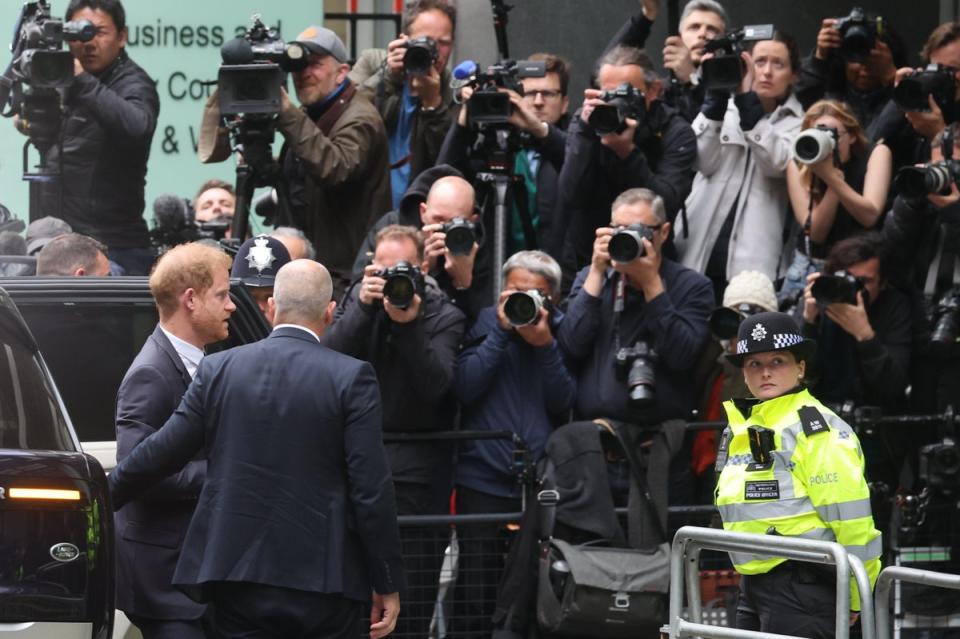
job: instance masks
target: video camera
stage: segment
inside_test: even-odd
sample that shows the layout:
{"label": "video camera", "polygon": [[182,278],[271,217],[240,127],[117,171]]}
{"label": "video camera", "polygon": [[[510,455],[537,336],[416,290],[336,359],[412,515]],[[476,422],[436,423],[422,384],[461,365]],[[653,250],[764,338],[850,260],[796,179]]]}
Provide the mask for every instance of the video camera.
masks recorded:
{"label": "video camera", "polygon": [[618,379],[627,383],[628,389],[628,403],[630,408],[641,409],[648,407],[656,401],[655,386],[655,364],[657,360],[657,353],[645,342],[639,341],[632,347],[623,347],[615,354],[615,371]]}
{"label": "video camera", "polygon": [[955,441],[949,437],[945,437],[942,441],[921,447],[919,451],[919,457],[918,476],[931,488],[943,493],[950,494],[960,489],[960,452]]}
{"label": "video camera", "polygon": [[864,297],[864,302],[868,303],[868,296],[862,278],[857,277],[844,270],[840,270],[831,275],[821,274],[814,282],[811,289],[811,293],[819,305],[825,307],[835,303],[857,305],[857,293],[862,292]]}
{"label": "video camera", "polygon": [[475,90],[467,103],[468,121],[475,126],[502,125],[506,124],[513,113],[513,106],[508,95],[499,89],[511,90],[523,96],[523,89],[520,79],[534,77],[545,77],[546,73],[545,62],[525,60],[518,61],[507,60],[489,67],[486,72],[480,72],[475,62],[467,61],[457,66],[454,71],[454,78],[462,82],[461,86],[472,86]]}
{"label": "video camera", "polygon": [[428,75],[439,57],[439,52],[436,40],[427,36],[409,39],[404,42],[406,50],[403,57],[403,67],[406,74],[412,76],[421,76]]}
{"label": "video camera", "polygon": [[952,108],[955,102],[956,90],[955,70],[943,65],[929,64],[924,70],[913,73],[905,78],[894,88],[893,95],[894,102],[903,109],[909,111],[930,111],[929,96],[933,96],[934,100],[941,110],[946,111]]}
{"label": "video camera", "polygon": [[770,24],[744,26],[741,30],[731,31],[719,37],[709,40],[704,44],[703,53],[713,53],[714,57],[703,61],[701,68],[702,79],[707,90],[724,90],[731,91],[739,85],[743,78],[744,68],[741,54],[744,50],[743,42],[770,40],[774,34],[774,25]]}
{"label": "video camera", "polygon": [[206,222],[196,222],[195,212],[189,199],[170,194],[157,196],[152,205],[154,216],[154,227],[149,234],[154,245],[160,249],[194,241],[207,240],[222,241],[230,227],[231,219],[226,217]]}
{"label": "video camera", "polygon": [[842,40],[840,54],[844,59],[852,61],[861,61],[868,57],[871,51],[875,48],[877,36],[884,33],[883,17],[869,17],[862,7],[854,7],[848,16],[838,19],[834,28],[840,31]]}
{"label": "video camera", "polygon": [[277,31],[264,25],[259,14],[252,16],[253,24],[243,36],[226,42],[221,48],[222,64],[218,73],[219,104],[222,115],[255,114],[277,114],[280,109],[280,90],[284,86],[287,72],[301,70],[306,67],[308,54],[304,47],[297,43],[285,44]]}
{"label": "video camera", "polygon": [[541,310],[549,305],[549,299],[539,289],[531,289],[526,291],[515,291],[508,296],[504,303],[504,313],[512,326],[516,327],[536,324],[539,320]]}
{"label": "video camera", "polygon": [[821,124],[801,132],[794,142],[793,151],[794,158],[797,162],[808,165],[817,163],[834,155],[837,148],[838,132],[836,128],[826,126]]}
{"label": "video camera", "polygon": [[401,309],[407,309],[413,301],[415,295],[423,293],[425,284],[420,268],[405,261],[400,261],[392,267],[380,270],[375,275],[386,280],[383,289],[384,297],[395,307]]}
{"label": "video camera", "polygon": [[646,114],[646,104],[644,94],[628,82],[624,82],[613,90],[604,91],[599,98],[606,104],[596,106],[590,115],[589,122],[597,134],[601,136],[612,133],[620,133],[626,129],[626,118],[642,121]]}

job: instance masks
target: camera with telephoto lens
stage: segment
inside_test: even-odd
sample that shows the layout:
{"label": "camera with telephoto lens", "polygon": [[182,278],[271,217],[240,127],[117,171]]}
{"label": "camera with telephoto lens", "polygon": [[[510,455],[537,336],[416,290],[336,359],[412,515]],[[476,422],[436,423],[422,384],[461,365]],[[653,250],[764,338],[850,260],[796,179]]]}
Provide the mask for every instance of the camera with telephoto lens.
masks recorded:
{"label": "camera with telephoto lens", "polygon": [[646,105],[644,93],[625,81],[613,90],[604,91],[598,99],[603,100],[605,104],[596,106],[588,119],[590,124],[599,136],[613,133],[620,133],[626,129],[626,119],[630,118],[641,122],[646,114]]}
{"label": "camera with telephoto lens", "polygon": [[473,248],[474,243],[477,241],[476,229],[476,225],[464,218],[458,217],[442,225],[442,231],[445,235],[445,245],[452,255],[469,255]]}
{"label": "camera with telephoto lens", "polygon": [[475,71],[465,85],[474,86],[474,91],[467,103],[468,121],[474,125],[506,125],[513,112],[513,105],[508,94],[499,89],[510,89],[522,96],[524,92],[520,79],[546,76],[546,63],[542,61],[521,60],[519,61],[507,60],[489,67],[486,72]]}
{"label": "camera with telephoto lens", "polygon": [[632,347],[621,347],[615,356],[615,365],[617,378],[627,383],[628,391],[628,403],[631,408],[647,408],[656,401],[655,386],[655,366],[657,359],[656,352],[645,342],[639,341]]}
{"label": "camera with telephoto lens", "polygon": [[857,293],[862,292],[865,304],[869,302],[862,278],[857,277],[844,270],[840,270],[831,275],[821,274],[814,282],[811,289],[811,293],[819,305],[824,307],[834,303],[857,305]]}
{"label": "camera with telephoto lens", "polygon": [[704,85],[707,90],[733,90],[741,83],[745,69],[741,54],[744,50],[743,43],[752,41],[769,40],[774,36],[774,25],[770,24],[750,25],[709,40],[704,44],[703,53],[714,53],[713,57],[703,61],[701,65],[701,74]]}
{"label": "camera with telephoto lens", "polygon": [[930,111],[929,97],[933,96],[935,102],[942,111],[946,112],[952,108],[955,102],[956,94],[955,70],[943,65],[930,63],[922,71],[916,72],[903,78],[893,91],[893,100],[898,106],[907,111]]}
{"label": "camera with telephoto lens", "polygon": [[833,156],[837,148],[838,132],[836,128],[826,126],[821,124],[801,132],[795,140],[793,148],[794,159],[801,164],[813,164]]}
{"label": "camera with telephoto lens", "polygon": [[861,61],[868,57],[876,45],[877,36],[884,33],[883,17],[871,17],[860,7],[854,7],[848,16],[838,19],[833,27],[841,32],[841,45],[839,50],[842,57],[851,61]]}
{"label": "camera with telephoto lens", "polygon": [[516,327],[536,324],[539,320],[541,310],[549,304],[548,299],[538,288],[525,291],[515,291],[508,296],[504,303],[504,313],[511,325]]}
{"label": "camera with telephoto lens", "polygon": [[221,49],[222,64],[218,72],[219,107],[222,115],[278,114],[280,110],[281,90],[286,80],[285,73],[305,69],[308,62],[308,53],[304,47],[297,43],[286,44],[275,29],[266,26],[258,15],[253,15],[253,24],[242,37],[236,38],[225,43]]}
{"label": "camera with telephoto lens", "polygon": [[436,41],[428,36],[406,40],[404,44],[406,50],[403,57],[403,68],[407,75],[414,76],[428,75],[439,57],[439,52]]}
{"label": "camera with telephoto lens", "polygon": [[645,238],[653,244],[654,238],[654,233],[653,229],[643,224],[632,224],[615,232],[608,245],[608,252],[612,260],[622,263],[630,262],[645,255],[646,251],[645,246],[641,240]]}
{"label": "camera with telephoto lens", "polygon": [[926,484],[932,488],[948,494],[960,489],[960,451],[952,438],[947,437],[940,442],[924,446],[919,449],[919,456],[918,475]]}
{"label": "camera with telephoto lens", "polygon": [[955,344],[960,336],[960,296],[960,287],[954,287],[943,294],[937,303],[930,308],[929,316],[933,327],[930,338],[932,343],[941,344]]}
{"label": "camera with telephoto lens", "polygon": [[734,339],[738,333],[739,327],[743,320],[750,316],[765,311],[761,308],[747,303],[742,303],[733,307],[722,306],[715,309],[711,314],[708,321],[712,334],[719,340],[727,340]]}
{"label": "camera with telephoto lens", "polygon": [[414,296],[424,290],[424,280],[420,268],[405,261],[400,261],[392,267],[380,270],[375,274],[385,280],[383,291],[384,296],[395,308],[404,309],[409,307],[413,300]]}

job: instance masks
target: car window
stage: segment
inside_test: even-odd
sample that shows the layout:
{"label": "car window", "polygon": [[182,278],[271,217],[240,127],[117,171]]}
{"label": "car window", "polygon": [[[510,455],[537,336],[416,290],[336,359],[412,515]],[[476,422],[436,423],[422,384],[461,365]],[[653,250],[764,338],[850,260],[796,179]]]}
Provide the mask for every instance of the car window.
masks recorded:
{"label": "car window", "polygon": [[27,346],[12,328],[13,318],[5,314],[0,324],[0,448],[13,449],[76,451],[75,446],[49,380],[33,350]]}
{"label": "car window", "polygon": [[124,302],[17,304],[36,341],[60,392],[80,441],[111,441],[115,439],[114,411],[117,391],[128,368],[157,323],[157,313],[153,303],[132,303]]}

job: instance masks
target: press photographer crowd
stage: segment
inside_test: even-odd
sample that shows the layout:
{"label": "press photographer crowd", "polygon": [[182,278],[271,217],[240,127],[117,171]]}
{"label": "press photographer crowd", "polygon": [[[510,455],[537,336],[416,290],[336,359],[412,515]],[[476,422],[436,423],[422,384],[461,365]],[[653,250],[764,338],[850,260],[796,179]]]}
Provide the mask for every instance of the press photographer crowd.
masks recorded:
{"label": "press photographer crowd", "polygon": [[[127,19],[121,0],[71,0],[62,18],[42,0],[25,3],[17,23],[11,63],[0,79],[0,105],[41,158],[31,175],[29,226],[0,208],[0,273],[5,276],[148,276],[160,320],[116,392],[117,467],[108,476],[116,513],[117,605],[146,637],[437,637],[654,636],[667,620],[666,546],[678,524],[695,523],[733,531],[838,542],[863,565],[872,584],[898,548],[947,547],[946,571],[958,573],[960,464],[954,414],[960,389],[960,22],[930,24],[925,42],[905,42],[890,21],[861,6],[824,18],[814,42],[797,42],[786,24],[735,25],[717,0],[689,0],[663,43],[649,38],[655,22],[668,19],[660,0],[640,0],[590,68],[576,68],[555,52],[519,51],[526,59],[510,58],[506,4],[492,0],[499,56],[494,66],[452,60],[459,16],[449,0],[408,1],[397,38],[352,59],[339,35],[320,25],[281,35],[256,16],[246,34],[224,44],[215,88],[199,118],[198,165],[229,161],[237,166],[234,183],[213,179],[155,199],[148,229],[144,194],[160,103],[153,80],[126,51]],[[730,552],[740,591],[727,623],[741,629],[808,637],[835,637],[837,581],[833,568],[774,556]],[[227,338],[235,306],[229,281],[240,281],[274,331],[260,343],[203,351]],[[456,560],[450,568],[450,526],[398,527],[398,516],[455,517]],[[861,594],[851,579],[849,625],[860,629]],[[606,570],[595,553],[615,551],[617,576],[581,572]],[[573,73],[591,79],[582,96],[569,92]],[[507,544],[496,513],[514,516]]]}

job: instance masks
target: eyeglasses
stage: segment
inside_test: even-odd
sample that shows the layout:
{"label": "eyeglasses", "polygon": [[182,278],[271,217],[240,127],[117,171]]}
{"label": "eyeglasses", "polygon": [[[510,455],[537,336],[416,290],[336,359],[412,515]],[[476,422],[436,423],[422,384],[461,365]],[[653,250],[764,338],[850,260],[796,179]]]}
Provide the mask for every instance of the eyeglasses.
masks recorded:
{"label": "eyeglasses", "polygon": [[561,98],[561,92],[558,90],[543,89],[545,90],[537,90],[525,91],[524,95],[524,99],[534,100],[538,96],[544,100]]}

